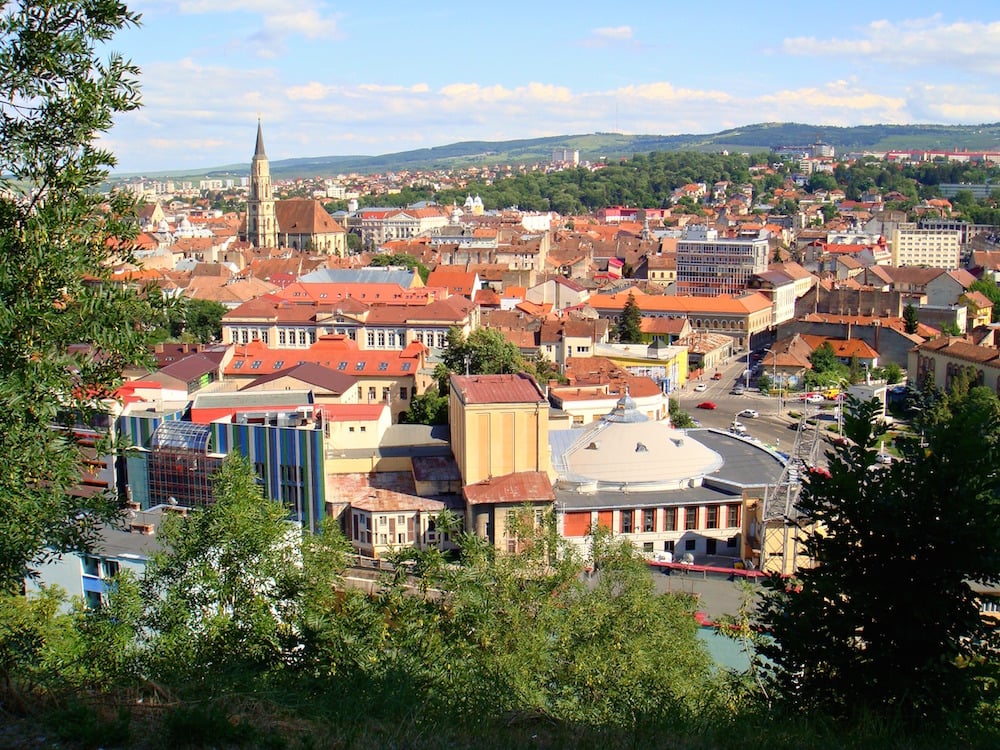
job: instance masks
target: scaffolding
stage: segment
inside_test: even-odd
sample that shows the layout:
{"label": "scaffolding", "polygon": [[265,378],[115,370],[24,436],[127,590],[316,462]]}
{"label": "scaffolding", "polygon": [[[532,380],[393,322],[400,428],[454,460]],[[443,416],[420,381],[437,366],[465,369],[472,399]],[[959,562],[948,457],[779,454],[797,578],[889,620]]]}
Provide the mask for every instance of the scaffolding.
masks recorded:
{"label": "scaffolding", "polygon": [[803,473],[815,467],[822,441],[819,422],[814,418],[815,414],[809,407],[799,418],[794,444],[780,476],[776,482],[766,488],[761,517],[760,552],[759,568],[764,572],[790,576],[802,567],[811,567],[812,562],[801,553],[802,537],[801,520],[797,504]]}

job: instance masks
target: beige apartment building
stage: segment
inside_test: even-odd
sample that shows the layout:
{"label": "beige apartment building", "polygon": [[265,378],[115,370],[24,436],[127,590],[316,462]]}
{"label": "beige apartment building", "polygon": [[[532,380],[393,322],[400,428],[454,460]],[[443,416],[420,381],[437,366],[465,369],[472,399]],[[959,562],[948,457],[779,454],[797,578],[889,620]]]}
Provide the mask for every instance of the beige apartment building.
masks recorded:
{"label": "beige apartment building", "polygon": [[892,264],[897,267],[908,266],[921,266],[933,268],[955,269],[960,267],[960,231],[952,229],[926,229],[908,228],[896,227],[892,234],[891,241]]}

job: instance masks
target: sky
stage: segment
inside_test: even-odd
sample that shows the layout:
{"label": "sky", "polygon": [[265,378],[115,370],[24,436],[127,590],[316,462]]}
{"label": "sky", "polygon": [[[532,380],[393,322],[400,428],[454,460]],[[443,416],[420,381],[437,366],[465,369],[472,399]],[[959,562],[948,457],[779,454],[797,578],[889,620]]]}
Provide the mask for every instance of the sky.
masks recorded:
{"label": "sky", "polygon": [[718,0],[712,3],[627,0],[565,3],[548,0],[498,2],[267,0],[125,0],[143,16],[139,27],[122,30],[107,47],[140,66],[143,108],[120,116],[101,144],[116,153],[118,173],[209,169],[251,161],[259,116],[270,161],[289,158],[391,153],[470,140],[492,141],[605,131],[644,134],[710,133],[760,122],[792,122],[837,126],[873,124],[972,124],[1000,122],[1000,3],[960,3],[956,6],[918,0],[855,3],[840,7],[824,3],[764,4]]}

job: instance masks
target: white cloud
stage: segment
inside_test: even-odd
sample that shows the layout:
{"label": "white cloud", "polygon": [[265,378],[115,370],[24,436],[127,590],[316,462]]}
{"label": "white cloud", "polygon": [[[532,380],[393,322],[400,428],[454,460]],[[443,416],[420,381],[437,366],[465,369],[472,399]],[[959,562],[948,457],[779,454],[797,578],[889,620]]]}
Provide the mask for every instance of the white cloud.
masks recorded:
{"label": "white cloud", "polygon": [[[326,3],[316,0],[297,0],[293,3],[274,2],[274,0],[146,0],[137,6],[140,11],[147,9],[152,13],[173,13],[183,15],[214,15],[232,13],[239,13],[259,17],[259,26],[247,36],[251,39],[262,40],[274,45],[273,50],[263,46],[256,50],[258,55],[266,58],[273,57],[283,50],[283,45],[287,37],[295,35],[311,40],[326,40],[337,39],[342,36],[339,26],[340,15],[326,11]],[[230,19],[222,28],[244,29],[240,26],[233,26]]]}
{"label": "white cloud", "polygon": [[458,81],[432,87],[425,82],[403,85],[374,82],[348,84],[335,80],[309,80],[289,85],[277,70],[261,67],[251,71],[203,65],[189,58],[176,63],[153,65],[143,74],[144,109],[126,116],[103,142],[118,155],[122,170],[191,168],[250,162],[257,116],[261,115],[270,159],[357,153],[378,154],[467,140],[500,140],[613,130],[650,134],[709,133],[754,122],[788,121],[845,126],[876,123],[1000,121],[1000,101],[970,86],[924,86],[898,91],[882,91],[873,83],[856,79],[835,80],[810,86],[762,91],[706,89],[679,86],[669,81],[655,81],[605,89],[579,89],[538,80],[517,86]]}
{"label": "white cloud", "polygon": [[595,28],[592,32],[594,37],[618,41],[623,41],[631,39],[633,35],[632,27],[626,26]]}
{"label": "white cloud", "polygon": [[592,29],[589,35],[580,41],[580,45],[586,47],[607,47],[613,45],[633,44],[633,30],[631,26],[624,25],[615,27],[601,27]]}
{"label": "white cloud", "polygon": [[785,39],[782,48],[787,54],[818,57],[822,56],[855,61],[866,58],[880,64],[902,68],[947,66],[991,74],[1000,73],[1000,22],[962,21],[946,23],[939,14],[927,18],[898,21],[878,20],[860,28],[855,38],[834,38],[800,37]]}

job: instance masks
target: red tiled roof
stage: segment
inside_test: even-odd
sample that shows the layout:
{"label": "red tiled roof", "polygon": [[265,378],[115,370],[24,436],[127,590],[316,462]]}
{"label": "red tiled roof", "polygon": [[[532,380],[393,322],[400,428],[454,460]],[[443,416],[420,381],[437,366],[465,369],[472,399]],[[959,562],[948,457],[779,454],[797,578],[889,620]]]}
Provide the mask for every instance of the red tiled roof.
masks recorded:
{"label": "red tiled roof", "polygon": [[465,376],[453,374],[451,378],[452,388],[457,391],[465,404],[518,403],[534,403],[545,402],[545,396],[533,378],[525,373],[516,374],[482,375]]}
{"label": "red tiled roof", "polygon": [[410,343],[404,350],[358,350],[357,345],[345,336],[328,335],[322,337],[308,349],[283,349],[269,348],[257,340],[245,345],[235,345],[234,355],[223,373],[227,377],[246,377],[280,370],[284,365],[294,365],[307,362],[318,364],[348,375],[384,378],[395,378],[416,375],[426,348],[417,342]]}

